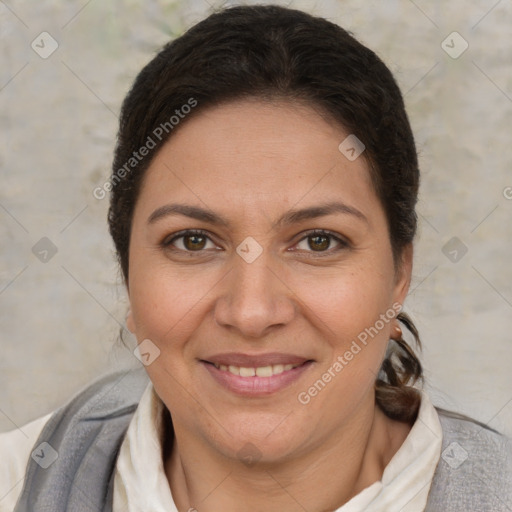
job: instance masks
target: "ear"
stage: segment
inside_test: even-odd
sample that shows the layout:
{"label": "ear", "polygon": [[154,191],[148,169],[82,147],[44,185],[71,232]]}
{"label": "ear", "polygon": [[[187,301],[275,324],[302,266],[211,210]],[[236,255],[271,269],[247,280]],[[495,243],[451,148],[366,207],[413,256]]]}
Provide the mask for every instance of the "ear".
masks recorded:
{"label": "ear", "polygon": [[129,331],[133,334],[135,334],[135,324],[131,308],[129,308],[126,317],[126,324]]}
{"label": "ear", "polygon": [[411,243],[404,247],[402,252],[400,261],[397,269],[395,286],[394,291],[394,301],[403,304],[409,290],[411,280],[413,260],[413,244]]}

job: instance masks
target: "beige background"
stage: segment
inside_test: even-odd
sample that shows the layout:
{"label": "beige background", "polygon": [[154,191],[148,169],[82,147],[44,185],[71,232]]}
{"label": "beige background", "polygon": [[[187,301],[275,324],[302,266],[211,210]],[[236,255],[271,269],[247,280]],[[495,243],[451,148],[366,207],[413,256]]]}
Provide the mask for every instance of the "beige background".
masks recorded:
{"label": "beige background", "polygon": [[[0,69],[0,129],[0,233],[1,239],[0,290],[1,349],[0,368],[0,430],[11,430],[62,405],[74,392],[102,373],[122,366],[140,364],[116,339],[127,308],[106,226],[107,200],[96,200],[91,192],[108,178],[120,104],[136,74],[161,45],[222,3],[195,1],[30,1],[13,0],[0,3],[1,64]],[[333,1],[306,2],[297,0],[290,5],[327,17],[353,32],[361,41],[377,51],[394,72],[402,88],[417,140],[423,177],[419,207],[420,221],[412,291],[406,306],[419,327],[424,345],[423,359],[428,385],[436,404],[465,412],[512,435],[512,265],[512,155],[511,1]],[[56,51],[44,60],[30,46],[45,30],[59,43]],[[443,51],[442,42],[456,30],[470,46],[456,59]],[[36,258],[31,249],[43,236],[49,238],[59,251],[45,263]],[[453,236],[462,241],[469,251],[456,263],[446,256],[455,246],[442,249]],[[453,55],[465,42],[452,35],[446,40]]]}

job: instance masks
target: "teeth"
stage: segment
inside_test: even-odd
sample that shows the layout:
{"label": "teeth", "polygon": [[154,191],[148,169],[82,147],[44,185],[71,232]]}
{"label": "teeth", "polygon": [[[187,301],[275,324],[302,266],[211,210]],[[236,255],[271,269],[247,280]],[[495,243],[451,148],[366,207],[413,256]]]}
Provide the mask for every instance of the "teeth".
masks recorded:
{"label": "teeth", "polygon": [[239,370],[239,375],[243,377],[252,377],[256,375],[256,371],[254,368],[250,368],[240,367]]}
{"label": "teeth", "polygon": [[272,366],[266,366],[264,367],[260,367],[256,368],[255,372],[258,377],[269,377],[273,375],[273,371]]}
{"label": "teeth", "polygon": [[233,374],[244,377],[252,377],[256,376],[261,377],[269,377],[283,373],[284,371],[288,371],[296,367],[300,366],[300,364],[288,364],[284,365],[282,364],[270,365],[262,367],[241,367],[230,365],[229,366],[215,363],[214,366],[222,371],[228,371]]}
{"label": "teeth", "polygon": [[278,374],[283,373],[284,369],[284,365],[280,364],[273,366],[273,372],[274,374]]}

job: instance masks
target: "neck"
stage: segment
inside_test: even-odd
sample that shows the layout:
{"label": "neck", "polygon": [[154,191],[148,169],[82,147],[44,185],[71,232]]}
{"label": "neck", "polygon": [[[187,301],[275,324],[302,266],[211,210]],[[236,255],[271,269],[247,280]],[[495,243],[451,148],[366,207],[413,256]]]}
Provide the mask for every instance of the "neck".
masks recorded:
{"label": "neck", "polygon": [[408,435],[412,426],[389,419],[373,402],[343,432],[336,431],[314,449],[285,461],[266,463],[259,462],[251,466],[224,456],[178,425],[174,425],[175,435],[172,447],[164,462],[165,470],[176,506],[180,510],[198,509],[202,512],[238,512],[242,503],[246,511],[277,510],[284,512],[294,512],[306,510],[325,511],[337,509],[365,488],[381,479],[384,469]]}

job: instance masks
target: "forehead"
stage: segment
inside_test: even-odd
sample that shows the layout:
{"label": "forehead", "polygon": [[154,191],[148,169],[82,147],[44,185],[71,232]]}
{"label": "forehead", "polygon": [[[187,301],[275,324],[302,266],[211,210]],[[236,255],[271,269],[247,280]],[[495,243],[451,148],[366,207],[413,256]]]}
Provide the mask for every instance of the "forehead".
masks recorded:
{"label": "forehead", "polygon": [[153,205],[178,198],[202,203],[213,209],[237,208],[268,211],[279,207],[338,200],[365,202],[368,208],[375,199],[367,163],[363,156],[351,160],[338,147],[351,135],[340,125],[332,121],[310,106],[292,101],[275,101],[243,100],[198,111],[193,117],[184,120],[182,125],[161,148],[146,172],[139,200]]}

